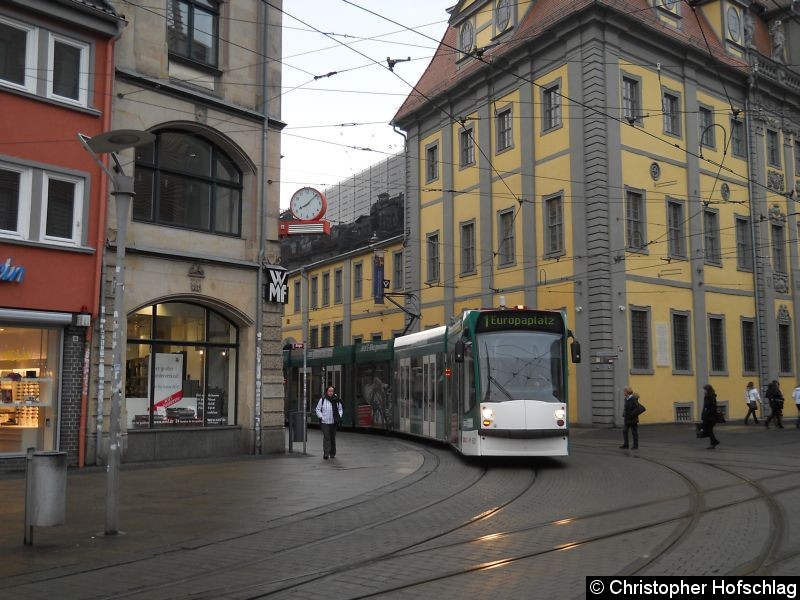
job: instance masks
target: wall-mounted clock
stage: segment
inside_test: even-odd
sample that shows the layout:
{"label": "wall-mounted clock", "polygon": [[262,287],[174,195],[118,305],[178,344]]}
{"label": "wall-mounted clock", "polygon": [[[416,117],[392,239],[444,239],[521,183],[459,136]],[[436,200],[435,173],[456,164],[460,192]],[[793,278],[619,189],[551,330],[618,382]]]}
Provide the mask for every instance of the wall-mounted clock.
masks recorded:
{"label": "wall-mounted clock", "polygon": [[315,221],[321,219],[325,214],[327,207],[327,203],[324,195],[316,189],[309,187],[304,187],[295,192],[291,198],[290,203],[290,210],[295,218],[302,221]]}

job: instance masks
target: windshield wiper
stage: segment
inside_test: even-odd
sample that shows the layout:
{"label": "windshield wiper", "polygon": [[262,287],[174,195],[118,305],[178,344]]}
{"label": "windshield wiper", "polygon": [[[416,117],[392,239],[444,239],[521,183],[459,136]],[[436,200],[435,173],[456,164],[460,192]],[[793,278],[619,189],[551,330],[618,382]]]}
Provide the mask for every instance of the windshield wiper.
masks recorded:
{"label": "windshield wiper", "polygon": [[492,374],[492,370],[487,346],[484,341],[484,352],[486,357],[487,369],[487,380],[489,384],[489,388],[487,390],[486,400],[488,403],[490,395],[491,385],[493,382],[501,392],[510,400],[515,400],[514,398],[507,390]]}

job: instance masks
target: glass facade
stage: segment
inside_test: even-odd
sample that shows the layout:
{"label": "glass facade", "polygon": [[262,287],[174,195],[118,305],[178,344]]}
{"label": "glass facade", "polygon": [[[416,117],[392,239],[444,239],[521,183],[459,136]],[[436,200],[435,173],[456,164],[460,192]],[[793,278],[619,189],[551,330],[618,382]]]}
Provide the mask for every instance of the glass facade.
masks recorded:
{"label": "glass facade", "polygon": [[237,407],[238,331],[235,326],[222,316],[204,307],[186,303],[172,302],[146,307],[129,316],[125,390],[128,429],[191,426],[222,426],[235,424]]}
{"label": "glass facade", "polygon": [[62,329],[14,327],[0,325],[0,453],[22,454],[30,447],[45,451],[56,450],[58,425],[59,389],[58,375],[60,370],[62,335]]}

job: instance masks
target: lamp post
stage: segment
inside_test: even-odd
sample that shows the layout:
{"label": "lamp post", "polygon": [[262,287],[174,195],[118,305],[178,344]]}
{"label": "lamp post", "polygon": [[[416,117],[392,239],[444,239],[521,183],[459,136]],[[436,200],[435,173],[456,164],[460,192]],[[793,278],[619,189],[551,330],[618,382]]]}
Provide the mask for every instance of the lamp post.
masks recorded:
{"label": "lamp post", "polygon": [[[105,535],[114,535],[118,533],[119,480],[121,445],[121,429],[120,425],[122,386],[121,371],[122,347],[125,342],[122,322],[125,316],[124,301],[124,265],[126,250],[127,227],[132,199],[135,194],[133,177],[125,175],[116,154],[120,151],[149,143],[155,140],[155,136],[149,132],[134,130],[114,130],[92,137],[78,134],[79,139],[84,147],[107,175],[112,185],[112,194],[115,198],[117,222],[116,257],[112,349],[112,399],[109,428],[109,448],[107,462]],[[114,161],[113,172],[104,164],[98,154],[109,153]]]}

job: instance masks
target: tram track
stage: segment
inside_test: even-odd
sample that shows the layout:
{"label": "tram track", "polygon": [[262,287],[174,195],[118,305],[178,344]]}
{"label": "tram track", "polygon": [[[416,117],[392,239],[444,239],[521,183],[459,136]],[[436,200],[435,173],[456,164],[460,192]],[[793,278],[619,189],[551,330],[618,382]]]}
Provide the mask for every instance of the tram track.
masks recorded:
{"label": "tram track", "polygon": [[[434,481],[455,463],[468,468],[469,480],[428,502],[408,504],[408,509],[392,514],[388,504],[377,512],[382,516],[356,527],[344,526],[313,539],[294,529],[320,517],[315,510],[284,516],[255,531],[204,542],[131,561],[122,561],[44,579],[40,581],[100,572],[149,560],[168,560],[174,556],[193,563],[197,552],[226,553],[226,545],[264,534],[306,540],[301,543],[287,543],[268,555],[237,561],[236,568],[248,582],[209,586],[217,574],[231,582],[230,563],[202,570],[199,577],[188,572],[181,578],[98,594],[94,599],[139,597],[196,600],[227,598],[254,600],[261,598],[309,597],[321,589],[338,590],[348,581],[370,581],[370,574],[383,572],[397,575],[378,591],[367,585],[339,596],[354,599],[391,596],[402,598],[407,591],[423,589],[426,596],[460,578],[504,569],[544,571],[559,552],[585,550],[635,535],[654,538],[652,550],[620,567],[619,575],[640,575],[681,550],[683,544],[691,545],[701,519],[750,503],[765,502],[771,522],[766,544],[757,555],[731,568],[730,575],[768,574],[773,566],[798,556],[800,552],[781,554],[782,532],[788,523],[777,497],[800,489],[787,478],[798,474],[790,465],[764,465],[757,462],[697,461],[694,454],[676,453],[666,458],[652,458],[645,452],[626,456],[605,446],[581,447],[587,458],[610,457],[646,462],[665,470],[684,483],[685,494],[678,488],[666,496],[563,517],[476,535],[473,530],[485,528],[505,513],[529,511],[531,506],[558,502],[556,489],[545,489],[546,497],[540,498],[541,469],[507,468],[508,473],[528,473],[529,478],[522,487],[484,511],[444,525],[435,531],[419,526],[425,523],[437,523],[449,505],[460,506],[470,496],[485,496],[501,469],[478,467],[448,452],[415,446],[427,455],[417,472],[396,482],[323,509],[326,517],[342,518],[399,494],[412,499],[418,495],[416,485],[441,485]],[[329,548],[340,546],[359,547],[370,536],[386,536],[387,544],[367,557],[335,556],[335,560],[320,560],[319,556],[330,556]],[[725,474],[734,480],[709,485],[709,479],[698,476],[698,466]],[[464,550],[497,545],[503,549],[490,559],[463,558],[481,552]],[[460,558],[441,570],[418,568],[414,565],[447,564],[440,558],[448,553]],[[619,527],[619,515],[635,512],[637,521],[628,526]],[[391,548],[391,530],[410,534]],[[745,486],[757,495],[741,499],[741,492],[725,493]],[[759,477],[736,470],[758,469],[767,475]],[[558,478],[558,469],[544,469],[544,473]],[[546,544],[537,541],[555,538],[563,530],[563,537]],[[515,538],[521,551],[509,551]],[[601,458],[589,463],[589,468],[605,461]],[[409,530],[417,528],[420,534],[411,536]],[[768,485],[785,480],[788,485]],[[300,562],[302,569],[288,568]],[[718,501],[725,494],[730,501]],[[453,539],[467,533],[466,539]],[[656,514],[669,511],[660,518]]]}
{"label": "tram track", "polygon": [[[415,504],[406,511],[393,513],[388,517],[375,520],[357,527],[341,527],[340,531],[298,544],[289,544],[266,556],[237,562],[236,569],[250,569],[285,556],[305,556],[322,544],[336,544],[339,540],[355,535],[367,535],[374,530],[387,527],[448,503],[456,501],[478,488],[489,471],[485,468],[470,469],[471,477],[461,482],[460,486],[437,498],[420,504]],[[304,526],[308,521],[293,514],[291,521],[272,528],[264,528],[237,536],[230,536],[223,539],[166,552],[131,561],[121,561],[39,580],[43,582],[111,570],[150,560],[169,560],[174,553],[182,552],[185,561],[187,554],[205,550],[224,552],[225,544],[263,533],[271,533],[280,538],[280,527]],[[141,595],[149,597],[169,589],[177,589],[196,580],[197,574],[188,574],[179,578],[173,578],[168,582],[138,586],[133,589],[95,596],[95,598],[122,598]],[[395,495],[404,493],[410,498],[417,496],[422,498],[431,497],[429,492],[415,494],[413,488],[426,478],[441,471],[441,456],[464,464],[462,459],[446,450],[440,453],[422,448],[427,456],[435,463],[424,476],[401,487],[395,484],[387,494]],[[309,515],[312,518],[336,519],[336,513],[358,511],[362,504],[379,502],[386,494],[377,497],[374,491],[355,502],[348,502],[347,505]],[[478,515],[470,512],[470,518],[430,535],[427,539],[435,539],[452,531],[488,517],[509,502],[514,501],[514,496],[500,503],[494,508]],[[230,565],[223,565],[217,568],[203,569],[201,574],[204,579],[230,570]],[[531,476],[525,490],[535,482],[535,472],[531,472]],[[215,598],[219,591],[215,590],[204,597]],[[479,491],[476,496],[482,497],[486,495],[486,490]]]}
{"label": "tram track", "polygon": [[[692,488],[697,491],[698,500],[691,509],[682,514],[666,519],[656,520],[645,525],[620,529],[606,534],[588,537],[537,551],[514,555],[493,561],[471,565],[466,568],[453,570],[434,576],[406,582],[402,585],[382,589],[378,592],[347,597],[351,600],[357,600],[399,593],[418,587],[435,583],[449,579],[504,567],[520,562],[538,558],[558,552],[641,532],[665,525],[685,521],[685,525],[664,540],[655,553],[647,559],[640,562],[636,561],[621,571],[619,575],[635,575],[678,546],[692,533],[694,524],[704,515],[731,508],[744,503],[757,501],[757,499],[736,500],[709,508],[705,508],[702,503],[702,498],[705,493],[719,490],[730,486],[714,488],[702,493],[695,484]],[[759,569],[777,552],[779,541],[775,541],[754,561],[754,565],[744,574],[758,574]],[[799,485],[786,488],[782,492],[800,489]],[[250,596],[247,600],[255,600],[264,596]],[[738,477],[736,473],[727,471],[731,474]],[[672,471],[678,471],[667,466]],[[518,532],[506,532],[512,534]]]}
{"label": "tram track", "polygon": [[[741,485],[737,483],[713,487],[703,491],[694,479],[674,467],[653,459],[646,460],[669,470],[684,480],[691,492],[676,498],[691,498],[690,507],[682,513],[665,519],[660,519],[638,526],[618,529],[601,535],[591,536],[536,551],[513,555],[497,560],[473,564],[465,568],[455,569],[432,576],[409,581],[397,586],[383,588],[379,591],[364,594],[347,596],[353,600],[400,593],[418,587],[462,576],[500,568],[522,561],[533,559],[569,549],[576,548],[630,534],[645,532],[661,526],[679,523],[684,524],[668,537],[646,558],[629,564],[620,574],[637,574],[676,548],[692,534],[699,519],[706,515],[758,500],[753,498],[731,501],[708,508],[704,501],[705,494]],[[513,535],[555,523],[551,523],[500,533],[497,537]],[[249,600],[276,596],[277,590],[266,593],[240,597]],[[336,570],[337,576],[347,578],[351,567],[347,565],[339,565]],[[448,544],[448,548],[478,542],[480,538]],[[779,544],[772,544],[765,558],[756,562],[762,566],[767,557],[772,555]],[[740,479],[746,484],[751,484],[747,479],[730,470],[725,470],[731,475]],[[381,557],[381,561],[388,560],[412,554],[407,551],[401,555]],[[442,550],[445,546],[417,551],[421,554]],[[651,506],[674,500],[670,498],[643,504]],[[632,509],[628,506],[612,511],[604,511],[604,515]],[[791,473],[778,473],[765,479],[779,478]],[[799,485],[785,488],[782,492],[800,489]],[[279,591],[303,587],[304,582]],[[588,519],[599,517],[599,513],[579,518]],[[704,463],[709,467],[716,468],[713,463]],[[360,568],[362,565],[353,565],[351,569]]]}

